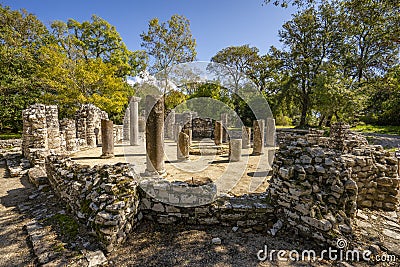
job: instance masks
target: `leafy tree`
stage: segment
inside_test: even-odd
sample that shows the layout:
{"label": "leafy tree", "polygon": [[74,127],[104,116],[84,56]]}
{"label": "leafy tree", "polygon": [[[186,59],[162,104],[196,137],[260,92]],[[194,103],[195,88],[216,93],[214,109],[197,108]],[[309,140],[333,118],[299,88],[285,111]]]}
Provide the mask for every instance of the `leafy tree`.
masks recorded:
{"label": "leafy tree", "polygon": [[145,69],[147,60],[146,55],[144,51],[129,51],[120,36],[115,27],[111,25],[105,20],[93,14],[91,21],[85,21],[81,23],[73,19],[69,19],[67,23],[60,21],[53,22],[51,26],[52,32],[58,43],[66,53],[70,59],[83,59],[87,60],[92,59],[100,59],[106,63],[110,63],[118,67],[116,75],[120,77],[124,77],[128,75],[134,76]]}
{"label": "leafy tree", "polygon": [[115,75],[119,68],[109,62],[103,62],[101,58],[71,60],[67,55],[61,52],[58,46],[42,48],[42,53],[41,58],[43,65],[40,72],[39,77],[46,92],[43,98],[46,103],[55,103],[59,105],[60,113],[62,117],[72,117],[81,104],[86,103],[92,103],[110,114],[110,118],[116,123],[120,123],[127,104],[127,99],[134,93],[132,88],[122,78]]}
{"label": "leafy tree", "polygon": [[340,12],[341,12],[343,20],[340,25],[343,30],[345,38],[343,43],[342,56],[342,63],[348,70],[348,74],[357,80],[359,86],[363,83],[371,81],[374,77],[383,75],[390,68],[397,63],[399,50],[400,36],[400,31],[398,27],[400,20],[400,3],[396,1],[391,2],[389,1],[364,0],[349,0],[342,3]]}
{"label": "leafy tree", "polygon": [[167,87],[167,79],[171,66],[175,64],[193,61],[196,56],[196,42],[191,33],[189,20],[183,16],[178,15],[174,15],[166,22],[160,23],[158,18],[150,19],[148,31],[140,34],[142,41],[141,45],[146,49],[147,53],[152,57],[153,63],[151,67],[154,72],[162,72],[166,80],[165,87]]}
{"label": "leafy tree", "polygon": [[[243,75],[244,74],[248,75],[252,73],[255,78],[255,67],[261,60],[260,56],[258,55],[259,51],[257,47],[251,47],[249,45],[245,45],[241,46],[233,46],[225,48],[220,51],[214,56],[211,59],[211,61],[220,64],[211,64],[210,66],[213,68],[218,68],[214,71],[232,79],[232,85],[236,91],[239,87],[239,82],[245,78]],[[225,68],[226,65],[229,68]]]}
{"label": "leafy tree", "polygon": [[38,50],[44,45],[49,42],[49,36],[47,28],[34,15],[30,14],[25,10],[12,10],[8,7],[4,7],[0,4],[0,96],[0,115],[1,119],[0,126],[0,131],[19,131],[22,127],[22,117],[21,110],[33,103],[40,97],[41,93],[40,87],[36,78],[37,69],[41,66],[37,60]]}
{"label": "leafy tree", "polygon": [[301,114],[299,126],[304,127],[307,123],[306,119],[313,106],[312,96],[315,92],[315,84],[317,75],[321,72],[324,62],[330,59],[331,52],[335,47],[337,39],[335,28],[337,24],[335,20],[335,10],[329,6],[318,12],[313,8],[309,8],[296,14],[292,20],[283,25],[283,30],[279,33],[281,40],[285,46],[285,50],[278,54],[283,64],[282,71],[286,73],[290,78],[288,82],[291,83],[286,87],[291,89],[291,93],[297,96],[301,109]]}
{"label": "leafy tree", "polygon": [[378,80],[371,88],[364,119],[367,122],[380,125],[400,125],[400,116],[399,118],[400,110],[400,66],[398,65],[388,71],[386,75]]}

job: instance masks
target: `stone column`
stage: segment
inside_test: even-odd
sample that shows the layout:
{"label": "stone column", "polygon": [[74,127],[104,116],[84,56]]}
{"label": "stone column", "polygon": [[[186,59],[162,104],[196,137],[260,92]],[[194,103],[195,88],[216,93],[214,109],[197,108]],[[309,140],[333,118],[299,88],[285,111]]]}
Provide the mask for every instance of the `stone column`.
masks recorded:
{"label": "stone column", "polygon": [[126,109],[123,121],[123,140],[126,141],[130,140],[130,110],[129,105],[127,109]]}
{"label": "stone column", "polygon": [[77,149],[77,145],[76,132],[75,121],[71,119],[66,119],[66,118],[61,121],[60,122],[60,129],[63,131],[64,135],[65,146],[65,150],[69,152],[78,150]]}
{"label": "stone column", "polygon": [[146,150],[147,154],[146,167],[146,175],[153,175],[160,174],[160,175],[165,173],[164,160],[164,103],[162,95],[146,95],[146,113],[148,116],[146,122]]}
{"label": "stone column", "polygon": [[167,123],[166,128],[167,138],[172,139],[174,138],[174,134],[175,116],[175,110],[171,110],[171,111],[167,117]]}
{"label": "stone column", "polygon": [[189,145],[192,145],[192,129],[185,129],[184,132],[187,136],[188,134],[189,140]]}
{"label": "stone column", "polygon": [[267,147],[274,147],[275,145],[275,119],[271,118],[267,118],[266,123],[266,138],[265,142]]}
{"label": "stone column", "polygon": [[264,153],[264,129],[265,121],[263,120],[255,120],[257,121],[253,121],[254,134],[253,135],[253,155],[260,155]]}
{"label": "stone column", "polygon": [[221,145],[222,143],[222,138],[223,130],[221,121],[215,121],[214,136],[214,141],[216,145]]}
{"label": "stone column", "polygon": [[97,115],[92,107],[93,106],[89,106],[87,111],[86,126],[86,131],[87,145],[92,148],[97,146],[97,142],[96,141],[98,137],[98,133],[99,131],[98,127],[99,127],[98,123],[96,123]]}
{"label": "stone column", "polygon": [[46,106],[46,122],[47,126],[48,144],[48,148],[51,150],[60,150],[61,142],[59,129],[60,129],[58,117],[58,109],[56,105],[52,105],[50,106]]}
{"label": "stone column", "polygon": [[106,120],[102,119],[101,122],[101,131],[102,149],[102,153],[101,158],[110,158],[114,157],[114,145],[113,122],[110,120]]}
{"label": "stone column", "polygon": [[250,145],[251,129],[250,127],[242,126],[242,148],[245,149],[250,148],[251,144]]}
{"label": "stone column", "polygon": [[141,99],[142,98],[136,97],[131,97],[130,102],[130,144],[131,146],[135,146],[139,145],[139,121],[138,104]]}
{"label": "stone column", "polygon": [[221,115],[221,122],[223,127],[222,138],[222,142],[224,143],[228,142],[228,131],[227,133],[228,125],[228,114],[224,113],[222,114]]}
{"label": "stone column", "polygon": [[139,132],[144,133],[146,130],[146,122],[145,117],[141,116],[140,115],[138,124],[139,126]]}
{"label": "stone column", "polygon": [[189,140],[189,136],[186,134],[181,132],[178,134],[177,151],[177,157],[178,161],[185,161],[189,160],[189,149],[190,145]]}
{"label": "stone column", "polygon": [[179,134],[182,130],[182,126],[179,124],[175,124],[174,127],[175,128],[174,133],[174,138],[175,142],[179,143],[178,142],[179,138]]}
{"label": "stone column", "polygon": [[191,128],[192,124],[192,112],[188,111],[186,113],[185,111],[182,115],[183,119],[183,124],[184,126],[187,125]]}
{"label": "stone column", "polygon": [[241,157],[242,141],[241,139],[231,139],[229,143],[230,150],[229,159],[232,162],[237,162],[241,161]]}

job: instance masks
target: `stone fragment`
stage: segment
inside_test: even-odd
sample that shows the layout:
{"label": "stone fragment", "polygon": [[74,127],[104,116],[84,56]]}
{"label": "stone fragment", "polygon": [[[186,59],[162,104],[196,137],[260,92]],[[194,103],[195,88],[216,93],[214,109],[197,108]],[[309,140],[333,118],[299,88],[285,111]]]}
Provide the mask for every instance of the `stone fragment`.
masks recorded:
{"label": "stone fragment", "polygon": [[214,239],[213,237],[211,241],[213,245],[221,245],[222,241],[220,238],[216,237]]}

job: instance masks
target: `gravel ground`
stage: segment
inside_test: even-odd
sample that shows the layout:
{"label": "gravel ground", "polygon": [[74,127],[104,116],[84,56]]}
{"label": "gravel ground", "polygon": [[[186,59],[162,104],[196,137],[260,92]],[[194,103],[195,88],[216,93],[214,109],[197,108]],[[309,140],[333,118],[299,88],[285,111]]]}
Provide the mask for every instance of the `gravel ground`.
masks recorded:
{"label": "gravel ground", "polygon": [[[192,267],[201,266],[213,266],[217,267],[236,266],[334,266],[332,262],[321,260],[314,262],[288,262],[273,260],[260,261],[257,257],[257,252],[264,249],[264,245],[267,245],[269,251],[273,249],[292,250],[299,250],[304,248],[313,249],[317,249],[309,242],[291,238],[278,236],[274,238],[258,233],[244,233],[240,231],[234,232],[229,227],[215,226],[204,227],[196,226],[172,225],[157,225],[150,222],[143,222],[130,237],[126,244],[114,252],[107,256],[111,266],[188,266]],[[211,241],[214,237],[219,237],[222,241],[221,245],[214,245]]]}
{"label": "gravel ground", "polygon": [[26,221],[18,211],[16,207],[19,202],[27,201],[28,196],[27,192],[31,186],[25,179],[8,177],[5,167],[4,161],[0,161],[0,243],[0,267],[19,266],[34,266],[34,260],[27,242],[27,235],[23,228],[23,226]]}

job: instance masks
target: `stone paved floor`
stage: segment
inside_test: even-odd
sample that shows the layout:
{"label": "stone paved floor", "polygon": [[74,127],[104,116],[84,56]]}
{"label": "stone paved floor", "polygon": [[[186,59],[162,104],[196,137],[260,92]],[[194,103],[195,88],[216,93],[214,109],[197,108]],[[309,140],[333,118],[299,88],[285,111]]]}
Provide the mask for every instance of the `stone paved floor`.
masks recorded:
{"label": "stone paved floor", "polygon": [[17,208],[18,203],[26,201],[28,197],[31,186],[26,180],[19,177],[9,177],[7,174],[4,161],[0,161],[0,267],[19,266],[34,266],[34,260],[27,242],[27,234],[23,229],[26,220],[22,214],[20,214]]}
{"label": "stone paved floor", "polygon": [[[248,193],[258,193],[265,192],[268,185],[270,167],[271,155],[275,151],[271,149],[265,148],[265,153],[260,156],[251,156],[252,149],[242,149],[242,160],[239,162],[229,162],[228,155],[228,145],[224,146],[225,153],[221,155],[217,155],[217,149],[211,139],[204,139],[200,141],[194,140],[192,148],[200,150],[200,155],[190,155],[190,161],[184,162],[178,162],[176,156],[176,143],[171,140],[165,140],[165,162],[166,174],[165,179],[172,181],[182,181],[189,180],[193,177],[195,179],[208,178],[214,181],[217,186],[218,194],[224,194],[229,193],[235,195],[242,195]],[[146,151],[143,137],[141,135],[139,146],[130,146],[126,144],[121,144],[115,145],[115,157],[111,159],[100,159],[101,147],[81,151],[71,155],[72,159],[81,164],[86,164],[92,166],[99,164],[114,164],[118,162],[126,162],[134,164],[134,168],[137,173],[144,173],[146,168]]]}

